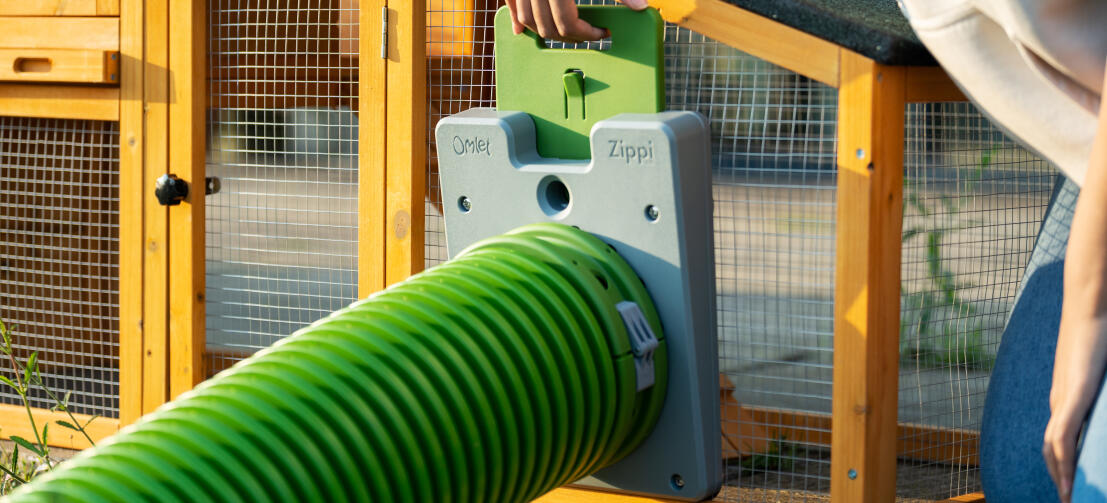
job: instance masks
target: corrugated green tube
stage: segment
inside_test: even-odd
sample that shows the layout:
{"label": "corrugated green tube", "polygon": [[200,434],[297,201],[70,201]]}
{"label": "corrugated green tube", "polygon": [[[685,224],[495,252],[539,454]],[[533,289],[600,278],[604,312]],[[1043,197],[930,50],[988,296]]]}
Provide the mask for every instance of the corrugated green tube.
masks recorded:
{"label": "corrugated green tube", "polygon": [[[634,449],[654,427],[665,394],[666,354],[657,313],[640,280],[613,249],[589,234],[563,225],[532,225],[473,246],[459,258],[337,312],[222,373],[115,436],[20,489],[11,501],[207,501],[230,502],[280,501],[479,502],[526,501],[611,464]],[[623,301],[637,302],[660,342],[655,357],[655,385],[638,392],[632,345],[616,305]]]}

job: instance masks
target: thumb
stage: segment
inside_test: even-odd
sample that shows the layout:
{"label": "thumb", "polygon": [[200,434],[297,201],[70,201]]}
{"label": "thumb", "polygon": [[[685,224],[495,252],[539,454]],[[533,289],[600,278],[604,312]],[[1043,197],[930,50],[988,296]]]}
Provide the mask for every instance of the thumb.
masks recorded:
{"label": "thumb", "polygon": [[623,4],[634,10],[643,10],[649,6],[647,0],[620,0]]}

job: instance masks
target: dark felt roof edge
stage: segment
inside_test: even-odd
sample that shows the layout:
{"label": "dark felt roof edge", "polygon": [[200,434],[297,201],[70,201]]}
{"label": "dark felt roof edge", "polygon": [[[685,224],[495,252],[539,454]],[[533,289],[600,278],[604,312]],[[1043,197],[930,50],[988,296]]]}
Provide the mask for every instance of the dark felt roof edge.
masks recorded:
{"label": "dark felt roof edge", "polygon": [[897,8],[893,11],[873,0],[850,0],[843,2],[853,4],[847,15],[841,15],[827,5],[834,2],[815,0],[725,0],[730,4],[784,24],[868,57],[881,64],[901,66],[934,66],[938,63],[911,30],[909,25]]}

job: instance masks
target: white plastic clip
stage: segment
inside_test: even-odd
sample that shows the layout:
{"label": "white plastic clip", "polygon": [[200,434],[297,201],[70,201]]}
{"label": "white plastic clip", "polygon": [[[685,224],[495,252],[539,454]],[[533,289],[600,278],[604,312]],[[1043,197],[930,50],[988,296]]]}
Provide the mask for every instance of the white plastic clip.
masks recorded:
{"label": "white plastic clip", "polygon": [[655,385],[654,351],[659,347],[659,342],[640,308],[635,302],[623,301],[615,306],[623,319],[630,341],[635,363],[637,378],[637,391],[641,391]]}

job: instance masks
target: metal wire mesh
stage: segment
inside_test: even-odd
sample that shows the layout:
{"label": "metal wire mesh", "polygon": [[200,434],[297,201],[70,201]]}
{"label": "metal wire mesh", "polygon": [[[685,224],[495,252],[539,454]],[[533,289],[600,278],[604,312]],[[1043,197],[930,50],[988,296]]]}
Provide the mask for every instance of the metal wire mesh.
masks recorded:
{"label": "metal wire mesh", "polygon": [[493,18],[498,5],[496,0],[427,0],[427,18],[426,52],[428,105],[427,110],[427,163],[425,217],[425,266],[429,268],[441,263],[447,259],[444,221],[441,210],[442,203],[439,183],[437,150],[434,140],[434,128],[441,118],[475,107],[491,107],[495,105],[494,96]]}
{"label": "metal wire mesh", "polygon": [[217,371],[357,298],[357,139],[358,5],[356,0],[288,0],[265,2],[258,0],[212,0],[209,13],[209,60],[210,98],[208,175],[221,178],[222,191],[207,198],[207,372]]}
{"label": "metal wire mesh", "polygon": [[836,90],[687,30],[671,26],[666,29],[666,78],[668,109],[694,110],[708,117],[712,128],[714,218],[720,370],[723,374],[724,455],[728,486],[738,489],[722,496],[747,501],[804,501],[829,491],[828,421],[832,378],[833,278],[836,189]]}
{"label": "metal wire mesh", "polygon": [[1002,331],[1036,239],[1057,175],[1056,170],[1003,135],[969,104],[965,103],[909,104],[906,116],[902,289],[899,421],[901,425],[901,469],[912,472],[910,484],[900,487],[900,495],[919,498],[940,499],[980,490],[977,439],[987,386]]}
{"label": "metal wire mesh", "polygon": [[[0,117],[0,316],[14,331],[16,352],[24,358],[37,351],[43,382],[59,396],[70,390],[72,411],[118,418],[119,366],[119,173],[118,125],[114,122]],[[40,390],[35,390],[30,399],[32,407],[47,408],[55,404]],[[21,404],[20,398],[7,387],[0,387],[0,403]],[[2,373],[14,381],[11,369]]]}

